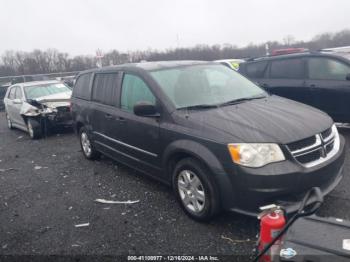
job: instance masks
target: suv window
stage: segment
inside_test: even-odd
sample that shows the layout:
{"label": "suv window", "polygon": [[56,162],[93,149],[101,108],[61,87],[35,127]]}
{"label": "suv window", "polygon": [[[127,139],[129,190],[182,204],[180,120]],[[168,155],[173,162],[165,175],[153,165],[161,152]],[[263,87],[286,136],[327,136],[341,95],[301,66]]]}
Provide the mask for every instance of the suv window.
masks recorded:
{"label": "suv window", "polygon": [[265,70],[267,65],[267,61],[261,61],[263,62],[250,63],[246,65],[246,75],[250,78],[263,78]]}
{"label": "suv window", "polygon": [[81,99],[90,100],[91,87],[90,86],[91,73],[87,74],[80,75],[76,81],[73,91],[74,97],[81,98]]}
{"label": "suv window", "polygon": [[98,102],[108,105],[116,105],[117,103],[117,96],[119,80],[119,74],[117,73],[100,73],[95,75],[94,79],[93,88],[92,100]]}
{"label": "suv window", "polygon": [[319,58],[314,57],[316,58],[309,58],[308,63],[308,65],[309,79],[330,80],[346,80],[346,76],[350,73],[350,67],[343,63],[333,59],[318,57]]}
{"label": "suv window", "polygon": [[9,92],[8,98],[12,100],[15,99],[15,94],[17,87],[12,87],[10,91]]}
{"label": "suv window", "polygon": [[123,79],[121,97],[121,108],[127,111],[132,112],[133,112],[133,109],[134,105],[138,102],[145,101],[155,104],[156,99],[145,82],[139,77],[135,75],[129,74],[125,74]]}
{"label": "suv window", "polygon": [[271,62],[270,75],[271,78],[279,78],[298,79],[302,79],[304,76],[303,60],[300,58],[294,58],[296,59],[292,59],[276,60]]}
{"label": "suv window", "polygon": [[15,98],[18,99],[22,99],[22,96],[23,98],[22,92],[20,87],[16,87]]}

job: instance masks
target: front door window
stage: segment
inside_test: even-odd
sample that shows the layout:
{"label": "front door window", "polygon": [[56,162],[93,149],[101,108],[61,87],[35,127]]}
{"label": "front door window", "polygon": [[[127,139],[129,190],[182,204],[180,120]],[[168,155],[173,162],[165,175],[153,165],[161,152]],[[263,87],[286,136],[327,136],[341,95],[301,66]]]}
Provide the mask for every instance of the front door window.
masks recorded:
{"label": "front door window", "polygon": [[149,102],[153,104],[155,104],[156,99],[145,82],[139,77],[131,74],[125,74],[123,80],[122,86],[121,101],[121,108],[126,111],[133,112],[133,109],[136,103],[141,102]]}

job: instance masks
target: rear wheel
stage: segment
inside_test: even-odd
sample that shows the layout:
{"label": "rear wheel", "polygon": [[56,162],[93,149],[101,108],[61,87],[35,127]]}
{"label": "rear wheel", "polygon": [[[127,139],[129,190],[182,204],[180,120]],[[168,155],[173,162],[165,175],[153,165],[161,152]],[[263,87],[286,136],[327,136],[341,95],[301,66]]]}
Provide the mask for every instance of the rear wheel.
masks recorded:
{"label": "rear wheel", "polygon": [[40,123],[36,120],[31,118],[28,118],[27,123],[27,127],[29,135],[31,138],[32,139],[38,139],[42,137],[42,127]]}
{"label": "rear wheel", "polygon": [[197,160],[193,158],[187,158],[178,162],[174,170],[173,177],[173,187],[178,200],[186,213],[192,218],[198,221],[208,221],[214,217],[220,210],[219,196],[214,184],[210,178],[209,170]]}
{"label": "rear wheel", "polygon": [[90,160],[92,160],[96,159],[100,157],[100,152],[96,151],[93,146],[89,137],[87,130],[83,127],[82,127],[79,132],[80,142],[81,148],[85,157]]}
{"label": "rear wheel", "polygon": [[9,129],[13,129],[12,120],[11,122],[10,116],[6,113],[7,124]]}

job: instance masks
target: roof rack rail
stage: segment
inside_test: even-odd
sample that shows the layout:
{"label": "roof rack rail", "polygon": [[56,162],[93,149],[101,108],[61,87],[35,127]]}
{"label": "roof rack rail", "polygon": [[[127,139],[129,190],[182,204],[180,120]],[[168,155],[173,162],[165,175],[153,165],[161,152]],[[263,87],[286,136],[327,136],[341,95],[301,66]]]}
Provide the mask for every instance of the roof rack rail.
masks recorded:
{"label": "roof rack rail", "polygon": [[[281,52],[275,52],[275,54],[271,53],[272,54],[258,57],[252,57],[245,60],[248,61],[255,61],[261,59],[273,57],[275,57],[287,55],[299,54],[306,53],[318,53],[321,51],[317,50],[310,50],[306,48],[294,48],[292,49],[296,49],[300,50],[298,52],[294,51],[290,51],[291,49],[290,47],[289,51]],[[277,49],[276,51],[284,50],[288,50],[286,49]],[[274,49],[273,51],[275,51]]]}
{"label": "roof rack rail", "polygon": [[292,47],[294,48],[285,48],[272,50],[271,55],[271,56],[282,55],[292,54],[297,53],[302,53],[307,52],[310,50],[307,48],[296,48]]}

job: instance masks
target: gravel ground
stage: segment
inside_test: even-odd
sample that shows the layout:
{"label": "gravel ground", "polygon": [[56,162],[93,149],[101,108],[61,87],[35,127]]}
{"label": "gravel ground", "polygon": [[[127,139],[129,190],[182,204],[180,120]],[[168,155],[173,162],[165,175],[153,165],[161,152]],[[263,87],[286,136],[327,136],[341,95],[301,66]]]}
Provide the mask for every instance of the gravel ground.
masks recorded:
{"label": "gravel ground", "polygon": [[[146,255],[167,254],[200,254],[213,255],[250,254],[254,248],[258,226],[256,219],[236,214],[224,213],[209,224],[202,224],[189,219],[181,210],[169,188],[107,158],[96,161],[88,161],[83,157],[76,136],[69,132],[54,134],[42,140],[31,141],[27,134],[17,130],[11,131],[7,128],[4,113],[0,113],[0,255],[111,255],[142,254]],[[332,216],[350,219],[350,165],[349,148],[348,146],[343,181],[326,199],[325,203],[318,213],[322,216]],[[95,203],[97,198],[116,200],[139,200],[139,203],[114,205]],[[342,129],[341,132],[349,141],[350,137],[350,129]],[[75,224],[90,223],[89,226],[76,228]]]}

